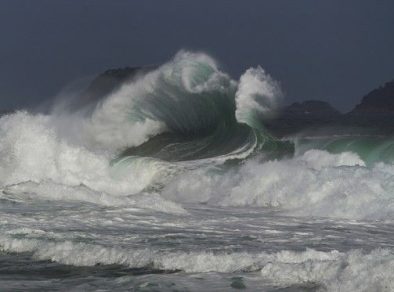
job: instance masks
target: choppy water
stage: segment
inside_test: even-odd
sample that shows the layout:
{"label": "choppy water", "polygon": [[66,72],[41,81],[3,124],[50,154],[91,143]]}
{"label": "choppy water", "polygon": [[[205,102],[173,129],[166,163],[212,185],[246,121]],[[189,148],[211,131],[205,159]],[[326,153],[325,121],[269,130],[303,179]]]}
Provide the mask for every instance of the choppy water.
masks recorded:
{"label": "choppy water", "polygon": [[93,290],[134,289],[138,291],[227,291],[231,289],[278,291],[299,291],[323,289],[347,291],[367,289],[371,291],[390,290],[393,281],[391,270],[394,266],[393,241],[394,224],[389,223],[331,219],[290,217],[265,208],[216,208],[198,205],[186,205],[187,214],[176,215],[124,207],[100,207],[92,204],[38,201],[23,203],[15,203],[3,201],[0,215],[2,225],[0,243],[2,247],[0,278],[0,289],[74,290]]}
{"label": "choppy water", "polygon": [[219,70],[214,60],[207,55],[181,52],[171,61],[155,70],[137,77],[97,103],[69,113],[64,105],[54,108],[50,114],[20,112],[0,117],[0,291],[26,290],[101,291],[133,290],[138,291],[228,291],[242,289],[249,291],[394,291],[394,251],[393,247],[394,191],[393,138],[378,136],[318,136],[277,140],[264,130],[264,119],[272,116],[278,106],[281,94],[278,84],[259,67],[248,70],[237,82]]}

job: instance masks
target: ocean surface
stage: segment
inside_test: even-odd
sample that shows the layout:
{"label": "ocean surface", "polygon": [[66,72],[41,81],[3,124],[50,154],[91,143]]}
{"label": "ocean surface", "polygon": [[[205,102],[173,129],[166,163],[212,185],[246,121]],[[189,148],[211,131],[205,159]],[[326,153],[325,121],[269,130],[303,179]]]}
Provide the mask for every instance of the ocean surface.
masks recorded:
{"label": "ocean surface", "polygon": [[71,110],[67,105],[76,101],[71,97],[59,99],[49,113],[19,111],[0,118],[0,291],[7,291],[360,291],[394,291],[394,138],[380,135],[351,133],[337,135],[321,133],[311,136],[298,135],[277,139],[264,128],[264,121],[275,117],[283,97],[280,85],[260,67],[248,69],[239,80],[234,80],[219,68],[215,60],[206,54],[181,51],[172,60],[153,70],[140,74],[103,99]]}

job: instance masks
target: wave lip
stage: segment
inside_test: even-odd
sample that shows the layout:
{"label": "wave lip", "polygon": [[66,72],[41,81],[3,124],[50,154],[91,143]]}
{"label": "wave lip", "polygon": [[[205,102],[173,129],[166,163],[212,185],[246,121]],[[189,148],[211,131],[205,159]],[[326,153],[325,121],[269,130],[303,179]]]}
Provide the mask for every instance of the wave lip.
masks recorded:
{"label": "wave lip", "polygon": [[236,117],[239,122],[244,122],[253,127],[259,127],[259,120],[273,117],[278,109],[283,95],[278,83],[270,76],[259,66],[256,68],[250,68],[241,76],[236,95]]}

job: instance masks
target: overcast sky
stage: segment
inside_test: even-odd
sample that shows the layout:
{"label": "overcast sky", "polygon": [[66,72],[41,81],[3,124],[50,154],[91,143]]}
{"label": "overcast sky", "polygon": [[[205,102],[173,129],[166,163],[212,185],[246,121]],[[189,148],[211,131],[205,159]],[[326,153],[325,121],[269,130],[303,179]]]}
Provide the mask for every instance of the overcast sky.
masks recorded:
{"label": "overcast sky", "polygon": [[394,79],[394,0],[269,0],[240,0],[236,1],[226,0],[140,0],[0,0],[0,108],[26,107],[38,104],[52,97],[66,85],[76,80],[99,73],[109,68],[150,64],[159,64],[166,61],[180,49],[203,50],[214,56],[225,70],[236,79],[247,67],[260,65],[281,82],[288,103],[296,100],[319,99],[328,101],[342,110],[349,110],[366,93],[384,82]]}

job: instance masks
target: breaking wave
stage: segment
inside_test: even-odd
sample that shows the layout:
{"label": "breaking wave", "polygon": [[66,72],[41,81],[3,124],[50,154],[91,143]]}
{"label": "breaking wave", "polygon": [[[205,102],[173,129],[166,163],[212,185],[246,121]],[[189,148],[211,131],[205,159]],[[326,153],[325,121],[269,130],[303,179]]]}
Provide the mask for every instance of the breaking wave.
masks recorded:
{"label": "breaking wave", "polygon": [[[321,142],[280,141],[271,136],[264,128],[264,120],[273,116],[278,109],[282,98],[282,93],[278,83],[260,67],[248,69],[237,82],[220,70],[215,60],[205,54],[181,51],[169,62],[153,70],[140,74],[100,101],[92,108],[83,107],[73,112],[56,111],[51,114],[34,114],[22,111],[2,117],[0,121],[0,184],[5,194],[33,193],[59,200],[78,200],[101,204],[131,204],[130,196],[155,194],[152,200],[170,200],[185,203],[200,203],[224,206],[242,206],[267,207],[301,216],[318,216],[347,218],[390,219],[394,217],[393,154],[393,141],[382,138],[381,142],[338,138]],[[58,190],[50,192],[49,187]],[[168,205],[171,213],[174,208]]]}

